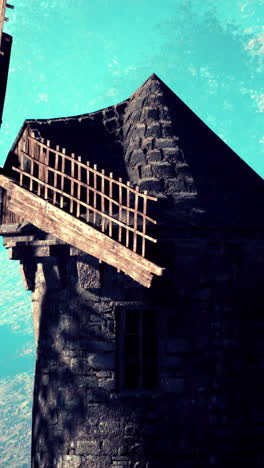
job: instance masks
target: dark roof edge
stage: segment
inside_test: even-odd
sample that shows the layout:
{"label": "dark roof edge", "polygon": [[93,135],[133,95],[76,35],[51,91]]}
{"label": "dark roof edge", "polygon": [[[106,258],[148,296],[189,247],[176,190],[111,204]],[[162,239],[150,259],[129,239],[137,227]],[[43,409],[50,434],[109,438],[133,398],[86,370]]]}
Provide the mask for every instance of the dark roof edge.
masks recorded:
{"label": "dark roof edge", "polygon": [[103,111],[114,108],[127,102],[130,98],[128,98],[116,104],[111,105],[93,112],[71,116],[65,117],[50,118],[44,119],[27,119],[23,122],[28,124],[33,123],[45,123],[63,121],[73,120],[77,120],[98,114],[102,112]]}

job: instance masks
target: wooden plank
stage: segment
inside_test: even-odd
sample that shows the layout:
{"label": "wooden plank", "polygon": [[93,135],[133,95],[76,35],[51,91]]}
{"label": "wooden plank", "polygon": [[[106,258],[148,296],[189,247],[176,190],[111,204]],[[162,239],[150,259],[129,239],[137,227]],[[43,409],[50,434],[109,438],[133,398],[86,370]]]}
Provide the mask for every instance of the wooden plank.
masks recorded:
{"label": "wooden plank", "polygon": [[97,199],[97,168],[97,164],[94,164],[94,170],[95,168],[94,174],[94,178],[93,183],[95,191],[94,191],[93,208],[94,206],[93,217],[93,223],[95,226],[96,222],[96,215],[97,209],[96,211]]}
{"label": "wooden plank", "polygon": [[[137,225],[138,207],[138,197],[136,193],[135,198],[135,203],[134,220],[134,224],[133,241],[133,252],[136,252],[137,250],[137,236],[138,232],[137,229]],[[137,185],[136,189],[137,193],[139,189]]]}
{"label": "wooden plank", "polygon": [[[74,183],[76,183],[76,178],[73,177],[65,173],[63,174],[61,171],[57,170],[57,174],[63,176]],[[113,204],[115,205],[119,208],[120,205],[119,202],[110,197],[105,194],[104,193],[103,197]],[[95,187],[89,186],[89,190],[98,195],[101,195],[101,191],[94,188]],[[156,220],[155,220],[148,216],[146,216],[146,220],[154,224],[157,224]],[[87,188],[87,184],[81,181],[80,182],[81,186]],[[24,153],[24,157],[30,159],[32,158],[28,154]],[[55,169],[50,167],[49,170],[50,171],[55,173]],[[129,211],[134,212],[134,208],[129,208],[128,207]],[[113,178],[112,181],[112,187],[115,182],[116,182]],[[40,161],[35,161],[36,164],[41,164]],[[138,193],[139,196],[145,196],[139,192]],[[98,173],[101,177],[101,173],[98,172]],[[51,185],[50,188],[52,188]],[[124,205],[121,206],[124,207]],[[149,195],[148,198],[149,200]]]}
{"label": "wooden plank", "polygon": [[[102,170],[101,187],[102,196],[101,197],[101,210],[103,214],[105,211],[105,200],[104,196],[105,192],[105,172],[106,171]],[[102,232],[106,231],[105,230],[105,218],[103,215],[102,220]]]}
{"label": "wooden plank", "polygon": [[61,156],[62,160],[61,173],[61,192],[62,194],[60,198],[60,208],[63,208],[63,204],[64,186],[64,182],[65,164],[65,155],[66,151],[65,148],[62,148],[62,152]]}
{"label": "wooden plank", "polygon": [[89,166],[90,164],[88,160],[86,163],[87,166],[86,171],[87,188],[86,195],[86,201],[87,205],[86,210],[86,221],[88,222],[90,221],[89,216],[90,214],[89,209],[90,193],[89,189],[90,190],[89,186],[90,184],[90,175]]}
{"label": "wooden plank", "polygon": [[[32,207],[28,207],[26,211],[26,217],[32,218],[28,220],[41,229],[54,235],[60,238],[66,242],[95,257],[115,267],[120,269],[145,287],[150,287],[153,274],[150,272],[143,269],[141,265],[136,265],[128,261],[124,257],[122,258],[114,252],[110,252],[101,245],[94,236],[84,236],[84,233],[80,234],[76,221],[72,227],[67,222],[67,231],[65,228],[64,218],[57,217],[55,223],[49,209],[47,212]],[[25,215],[25,205],[22,206],[11,198],[10,203],[10,209],[19,216]],[[58,209],[53,205],[49,205],[53,208]],[[92,229],[97,232],[94,228],[90,227]]]}
{"label": "wooden plank", "polygon": [[[121,182],[122,184],[122,178],[120,178],[118,179],[120,183],[119,188],[119,221],[122,221],[122,187]],[[120,224],[119,223],[118,230],[118,241],[121,242],[122,238],[122,228]]]}
{"label": "wooden plank", "polygon": [[[127,190],[126,209],[126,221],[127,227],[129,224],[129,218],[130,214],[129,214],[130,202],[130,192],[131,191]],[[126,247],[129,247],[129,229],[126,229]],[[127,184],[128,188],[130,186],[130,182],[128,180]]]}
{"label": "wooden plank", "polygon": [[[74,195],[74,186],[75,176],[74,178],[75,172],[75,154],[73,153],[71,153],[71,184],[70,193],[72,198]],[[73,213],[73,200],[71,197],[70,202],[70,213]]]}
{"label": "wooden plank", "polygon": [[[56,145],[55,159],[54,170],[54,188],[57,188],[57,181],[58,161],[59,155],[58,157],[59,147],[60,149],[59,145]],[[53,193],[53,204],[56,204],[57,200],[56,198],[57,194],[56,190],[54,190]]]}
{"label": "wooden plank", "polygon": [[[91,167],[90,168],[90,172],[100,176],[100,172],[97,169],[97,164],[95,169]],[[38,145],[42,145],[44,149],[46,146],[46,145],[36,140],[30,136],[28,138],[36,141]],[[65,159],[71,160],[71,157],[63,153],[59,152],[58,153],[58,154],[65,157]],[[148,195],[148,199],[153,201],[157,201],[157,197],[152,196]],[[134,190],[131,186],[130,189],[131,192],[136,194],[137,192],[135,188]],[[105,176],[105,180],[109,180],[111,178],[106,175]],[[121,184],[123,188],[126,188],[126,183],[123,183]],[[119,185],[119,182],[114,180],[113,179],[113,183]],[[144,195],[139,192],[138,193],[139,198],[140,196],[144,197]],[[83,163],[80,165],[85,168],[86,168],[86,165]]]}
{"label": "wooden plank", "polygon": [[[49,231],[50,227],[57,232],[58,229],[62,235],[64,231],[67,233],[68,228],[74,231],[74,236],[78,238],[78,243],[82,242],[82,250],[87,251],[87,248],[91,250],[90,244],[93,244],[94,248],[100,247],[102,251],[102,245],[106,248],[106,252],[98,253],[98,258],[109,263],[106,259],[106,255],[110,255],[112,261],[116,262],[113,266],[119,267],[114,258],[123,259],[130,264],[130,268],[134,264],[137,268],[141,268],[145,271],[160,275],[162,274],[163,269],[128,249],[99,231],[79,220],[77,220],[69,214],[13,183],[12,180],[4,176],[0,175],[0,182],[5,184],[8,188],[8,191],[11,198],[11,202],[21,208],[24,218],[38,227],[38,214],[43,216],[43,221],[46,227],[42,224],[40,228],[47,232],[56,235],[55,233]],[[68,239],[61,238],[67,243]]]}
{"label": "wooden plank", "polygon": [[78,160],[77,177],[78,182],[77,185],[77,200],[78,198],[76,213],[76,217],[79,218],[80,216],[80,208],[81,190],[81,183],[80,185],[81,179],[81,165],[78,163],[81,163],[81,156],[78,156]]}
{"label": "wooden plank", "polygon": [[[122,224],[122,227],[134,232],[134,228],[128,226],[117,219],[111,217],[105,213],[104,212],[103,216],[107,219],[111,221],[116,224]],[[56,189],[52,186],[48,185],[48,187],[52,190],[56,190],[57,193],[62,194],[67,198],[71,199],[74,201],[78,202],[78,200],[76,197],[73,197],[65,192],[63,192],[59,189]],[[102,216],[102,214],[100,210],[95,209],[93,206],[89,205],[88,207],[89,209],[97,214]],[[145,238],[155,243],[158,241],[150,236],[146,235],[145,234]],[[24,176],[27,177],[32,177],[34,181],[35,180],[38,181],[38,179],[28,174],[23,172]],[[21,171],[22,170],[15,168],[13,165],[12,169],[16,172],[20,173]],[[83,206],[87,208],[87,206],[85,202],[81,201],[79,201],[79,203]],[[142,232],[138,231],[137,230],[137,235],[142,236],[143,236]],[[39,181],[39,183],[43,184],[44,186],[47,185],[43,182]]]}
{"label": "wooden plank", "polygon": [[112,201],[113,197],[113,174],[114,173],[110,172],[109,179],[109,213],[110,217],[109,226],[109,236],[112,237],[112,225],[113,209],[113,205]]}
{"label": "wooden plank", "polygon": [[[142,231],[145,236],[146,232],[146,222],[147,204],[147,191],[144,191],[144,193],[146,196],[143,200],[143,216],[142,223],[143,223],[142,227]],[[142,237],[142,256],[145,257],[145,246],[146,242],[145,237]]]}
{"label": "wooden plank", "polygon": [[[41,145],[39,148],[39,162],[43,163],[41,164],[37,164],[38,166],[38,177],[40,180],[44,180],[44,161],[43,148]],[[37,193],[40,197],[41,193],[41,188],[42,188],[41,184],[38,183]],[[44,142],[44,138],[41,138],[41,142]]]}

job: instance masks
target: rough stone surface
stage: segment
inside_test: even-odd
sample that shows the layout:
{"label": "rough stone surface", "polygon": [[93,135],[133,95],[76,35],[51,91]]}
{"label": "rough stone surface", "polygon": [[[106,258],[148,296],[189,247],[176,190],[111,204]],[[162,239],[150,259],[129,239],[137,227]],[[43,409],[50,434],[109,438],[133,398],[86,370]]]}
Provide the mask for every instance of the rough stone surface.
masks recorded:
{"label": "rough stone surface", "polygon": [[[19,227],[4,238],[5,245],[13,249],[13,258],[21,259],[26,283],[32,291],[33,315],[38,344],[33,412],[32,449],[32,468],[206,468],[212,466],[227,468],[244,465],[252,468],[263,466],[263,331],[263,290],[264,264],[263,217],[256,208],[264,203],[264,183],[242,162],[236,160],[233,154],[154,74],[131,98],[116,106],[76,119],[52,122],[31,122],[44,137],[56,137],[56,143],[65,146],[64,136],[71,151],[82,154],[89,134],[91,152],[106,169],[138,183],[141,189],[158,195],[158,200],[152,209],[159,222],[154,232],[159,241],[147,253],[149,258],[166,268],[162,277],[154,278],[151,289],[146,289],[121,273],[72,247],[65,251],[54,248],[54,240],[46,238],[44,232],[19,233]],[[151,392],[125,392],[120,387],[120,318],[125,311],[142,309],[156,312],[158,317],[158,386]],[[159,124],[161,135],[154,135]],[[37,239],[47,243],[36,245]]]}

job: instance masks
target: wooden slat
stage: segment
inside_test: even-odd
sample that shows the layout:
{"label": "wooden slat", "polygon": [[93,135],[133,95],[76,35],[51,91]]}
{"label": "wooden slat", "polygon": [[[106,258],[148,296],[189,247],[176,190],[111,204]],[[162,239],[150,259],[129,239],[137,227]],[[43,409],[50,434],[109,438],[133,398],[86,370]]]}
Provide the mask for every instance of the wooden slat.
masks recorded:
{"label": "wooden slat", "polygon": [[[70,193],[72,198],[74,195],[74,184],[75,176],[74,178],[75,172],[75,163],[74,158],[75,160],[75,154],[73,153],[71,153],[71,184]],[[71,197],[70,202],[70,213],[73,213],[73,200]]]}
{"label": "wooden slat", "polygon": [[[122,187],[120,183],[119,188],[119,220],[122,221]],[[118,241],[121,242],[122,238],[122,228],[120,224],[119,223],[118,230]],[[119,182],[122,183],[122,178],[118,178]]]}
{"label": "wooden slat", "polygon": [[[147,222],[157,223],[147,215],[147,199],[157,201],[156,197],[149,196],[147,192],[140,193],[138,186],[132,188],[129,183],[125,184],[121,178],[114,180],[112,172],[106,177],[105,170],[99,171],[95,163],[92,167],[83,163],[80,156],[75,160],[72,154],[69,158],[64,147],[60,152],[58,146],[52,152],[55,158],[54,168],[49,166],[49,157],[51,153],[50,142],[37,141],[32,134],[28,139],[30,155],[19,150],[22,162],[27,157],[30,161],[29,173],[22,170],[15,169],[19,174],[21,184],[25,183],[31,192],[34,188],[35,180],[37,184],[37,192],[41,197],[41,181],[34,176],[34,167],[37,163],[39,174],[41,166],[45,172],[44,183],[44,199],[49,199],[51,194],[55,205],[58,194],[60,199],[60,209],[64,207],[64,198],[68,199],[71,213],[77,218],[83,215],[81,207],[85,207],[85,213],[86,221],[90,223],[90,212],[92,212],[92,222],[96,226],[98,216],[101,227],[101,231],[105,233],[105,222],[109,220],[109,236],[113,237],[113,224],[118,226],[118,242],[122,243],[123,228],[125,231],[124,243],[129,249],[130,239],[130,232],[134,233],[131,248],[135,254],[139,249],[138,236],[142,238],[142,246],[140,254],[145,258],[146,246],[146,240],[157,241],[146,234]],[[65,160],[70,160],[70,175],[65,173]],[[65,179],[70,180],[70,196],[67,187],[65,193],[64,188]],[[45,151],[46,155],[45,161],[41,161],[39,156],[41,151]],[[49,183],[49,170],[53,173],[53,187]],[[86,191],[86,202],[81,199],[83,186]],[[82,168],[85,168],[86,178],[86,184],[82,179]],[[105,193],[105,184],[108,180],[109,193]],[[34,150],[35,145],[40,150],[38,155]],[[130,226],[130,218],[133,212],[133,224]],[[106,199],[109,204],[109,209],[105,209]],[[126,210],[124,223],[123,221],[123,210]],[[58,187],[58,176],[62,184]],[[118,209],[117,213],[113,210],[114,206]],[[116,199],[113,199],[113,194],[117,194]],[[75,193],[75,183],[78,187]],[[61,157],[61,166],[58,162]],[[76,211],[73,209],[76,203]],[[91,192],[93,196],[90,201]],[[138,202],[142,199],[142,204]],[[65,206],[67,210],[68,202]]]}
{"label": "wooden slat", "polygon": [[[105,211],[105,199],[103,195],[105,194],[105,180],[104,175],[105,177],[105,172],[106,171],[102,170],[101,187],[102,196],[101,197],[101,210],[103,214]],[[105,230],[105,217],[102,217],[102,232],[106,231]]]}
{"label": "wooden slat", "polygon": [[[103,197],[110,202],[116,206],[119,207],[119,202],[117,201],[112,198],[112,200],[109,195],[104,194]],[[100,190],[98,190],[91,186],[89,186],[89,191],[91,191],[96,194],[101,195],[101,194]],[[76,178],[74,178],[65,173],[63,178],[67,178],[67,179],[76,183]],[[148,216],[146,216],[146,220],[154,224],[157,224],[156,220]],[[87,188],[87,184],[81,181],[80,183],[83,187]],[[23,153],[25,158],[32,159],[30,158],[32,157],[25,153]],[[132,212],[134,212],[134,208],[125,208]],[[55,172],[55,169],[54,169],[50,167],[49,170],[51,172]],[[63,175],[63,173],[62,172],[58,170],[57,173],[59,175]],[[36,164],[43,164],[39,161],[35,161]],[[112,186],[114,182],[115,182],[113,178],[112,181]],[[142,196],[144,196],[139,192],[137,193]],[[100,175],[101,177],[101,173],[97,173]],[[75,163],[76,163],[77,166],[77,160]],[[130,191],[130,187],[129,185],[129,189]],[[149,200],[149,195],[148,198]]]}
{"label": "wooden slat", "polygon": [[[44,169],[43,152],[43,148],[41,145],[39,148],[39,162],[43,163],[42,164],[38,164],[38,177],[40,180],[44,180]],[[40,197],[41,193],[41,184],[38,183],[37,193]],[[44,142],[44,138],[41,138],[41,142]]]}
{"label": "wooden slat", "polygon": [[[97,169],[97,165],[95,165],[96,167],[96,169],[90,167],[90,171],[91,173],[95,173],[100,176],[101,175],[99,171]],[[66,159],[71,160],[71,157],[61,152],[58,152],[59,155],[64,157]],[[148,195],[148,199],[153,201],[157,201],[157,197],[152,196]],[[131,186],[130,189],[131,193],[132,193],[136,194],[137,192],[136,187],[134,190]],[[40,145],[44,147],[45,149],[46,145],[42,143],[37,140],[34,140]],[[120,185],[120,182],[113,179],[113,181],[112,182],[117,185]],[[126,183],[122,182],[121,184],[123,188],[127,188]],[[105,180],[110,180],[110,176],[105,175]],[[144,195],[139,192],[138,191],[138,196],[140,197],[144,197]],[[80,163],[81,167],[86,168],[86,166],[84,163]],[[28,138],[31,139],[33,138],[29,136]]]}
{"label": "wooden slat", "polygon": [[[81,217],[80,216],[80,208],[81,190],[81,183],[80,185],[81,177],[81,168],[80,164],[78,164],[77,171],[77,178],[78,182],[77,185],[77,200],[78,198],[76,213],[77,218]],[[81,162],[81,156],[78,156],[78,162]]]}
{"label": "wooden slat", "polygon": [[[58,168],[58,155],[59,147],[57,144],[56,149],[55,156],[54,173],[54,187],[57,188],[57,182],[58,172],[57,174]],[[56,204],[57,201],[56,197],[57,193],[55,190],[53,193],[53,204]]]}
{"label": "wooden slat", "polygon": [[109,236],[112,237],[112,219],[111,221],[113,214],[113,205],[112,201],[113,195],[113,174],[114,173],[110,172],[109,179],[109,213],[110,217],[109,228]]}
{"label": "wooden slat", "polygon": [[95,168],[94,174],[94,178],[93,182],[95,191],[94,192],[94,196],[93,205],[95,210],[93,212],[93,224],[96,224],[96,212],[97,212],[96,208],[97,202],[97,164],[94,164],[94,170]]}
{"label": "wooden slat", "polygon": [[147,191],[144,191],[144,193],[146,196],[143,200],[143,208],[142,231],[144,235],[142,238],[142,256],[145,257],[145,242],[146,226],[146,222],[147,204]]}
{"label": "wooden slat", "polygon": [[[104,217],[113,223],[117,224],[121,224],[123,228],[126,228],[133,232],[134,232],[134,228],[130,226],[128,226],[117,219],[111,217],[106,213],[103,214]],[[56,189],[52,186],[49,185],[46,187],[52,190],[56,190],[57,193],[62,194],[67,198],[71,199],[76,202],[79,200],[75,197],[73,197],[65,192],[63,192],[59,189]],[[85,207],[99,215],[102,215],[102,212],[99,210],[90,205],[88,207],[85,202],[81,201],[79,201],[80,204]],[[155,243],[157,242],[157,240],[147,235],[146,234],[145,238]],[[27,173],[23,172],[24,176],[30,178],[31,176],[34,180],[38,181],[38,179],[34,177]],[[15,168],[13,165],[12,169],[16,172],[20,173],[21,171],[22,170]],[[142,232],[138,231],[137,230],[137,235],[143,236]],[[39,181],[39,183],[43,184],[45,186],[47,185],[43,182]]]}
{"label": "wooden slat", "polygon": [[[61,188],[62,194],[65,194],[64,193],[64,182],[65,164],[65,155],[66,151],[65,148],[62,148],[62,152],[61,156],[62,160],[61,171]],[[62,196],[61,194],[60,201],[60,208],[63,208],[63,195]]]}
{"label": "wooden slat", "polygon": [[[49,221],[48,217],[52,217],[51,223],[54,224],[54,229],[59,228],[67,230],[68,223],[75,230],[74,237],[78,236],[81,243],[83,235],[88,232],[92,232],[96,242],[103,242],[106,248],[112,250],[117,256],[121,255],[120,261],[122,262],[123,253],[125,259],[134,264],[136,268],[140,267],[146,272],[150,272],[157,275],[162,275],[163,269],[148,260],[133,252],[104,234],[98,231],[79,220],[78,220],[34,194],[16,184],[14,180],[0,173],[0,186],[8,191],[8,195],[11,199],[10,210],[13,203],[21,209],[21,213],[17,214],[35,225],[34,220],[37,222],[39,217],[43,216],[43,224],[39,227],[45,231],[48,232]],[[87,239],[84,239],[84,245],[88,246]],[[86,248],[78,247],[86,252]],[[56,233],[50,233],[60,238]],[[47,227],[46,224],[46,215],[47,217]],[[27,216],[31,218],[29,220]]]}
{"label": "wooden slat", "polygon": [[47,199],[48,197],[48,180],[49,162],[49,158],[50,146],[50,142],[51,141],[47,140],[46,148],[45,161],[45,177],[44,194],[44,199]]}
{"label": "wooden slat", "polygon": [[[128,208],[130,208],[130,192],[131,191],[127,190],[126,209],[126,221],[127,227],[129,224],[129,219],[130,213]],[[126,247],[129,247],[129,229],[126,229]],[[130,186],[130,182],[128,180],[127,184],[128,188]]]}
{"label": "wooden slat", "polygon": [[[33,158],[34,158],[34,154],[35,146],[34,140],[32,140],[31,143],[29,151],[31,154]],[[34,159],[30,159],[30,174],[33,175],[34,173]],[[29,185],[29,190],[32,191],[33,189],[33,182],[32,178],[30,178]]]}
{"label": "wooden slat", "polygon": [[142,284],[149,287],[153,273],[161,275],[163,269],[141,257],[102,233],[90,226],[80,221],[75,219],[70,215],[26,190],[14,184],[9,183],[10,209],[20,216],[23,214],[24,218],[41,229],[52,234],[86,252],[116,267],[121,269]]}
{"label": "wooden slat", "polygon": [[[137,248],[137,233],[138,235],[137,227],[138,203],[138,197],[136,192],[135,198],[135,204],[134,221],[134,225],[133,242],[133,252],[136,252]],[[137,193],[139,189],[137,186],[136,191]]]}
{"label": "wooden slat", "polygon": [[86,164],[87,165],[86,172],[87,187],[86,196],[86,201],[88,206],[86,208],[86,219],[88,223],[90,219],[89,220],[90,211],[89,213],[90,197],[90,193],[89,189],[90,183],[90,175],[89,166],[90,164],[88,160]]}

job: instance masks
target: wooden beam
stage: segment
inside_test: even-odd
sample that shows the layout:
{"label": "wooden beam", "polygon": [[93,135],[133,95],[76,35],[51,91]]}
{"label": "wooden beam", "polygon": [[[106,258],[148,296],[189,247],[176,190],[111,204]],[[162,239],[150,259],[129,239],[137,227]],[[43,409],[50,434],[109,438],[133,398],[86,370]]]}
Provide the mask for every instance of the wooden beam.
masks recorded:
{"label": "wooden beam", "polygon": [[138,282],[149,288],[154,274],[161,276],[163,269],[122,245],[106,235],[53,205],[25,189],[19,186],[9,178],[0,173],[0,185],[4,187],[8,192],[9,198],[9,209],[17,215],[22,217],[37,227],[49,233],[91,255],[121,270]]}

